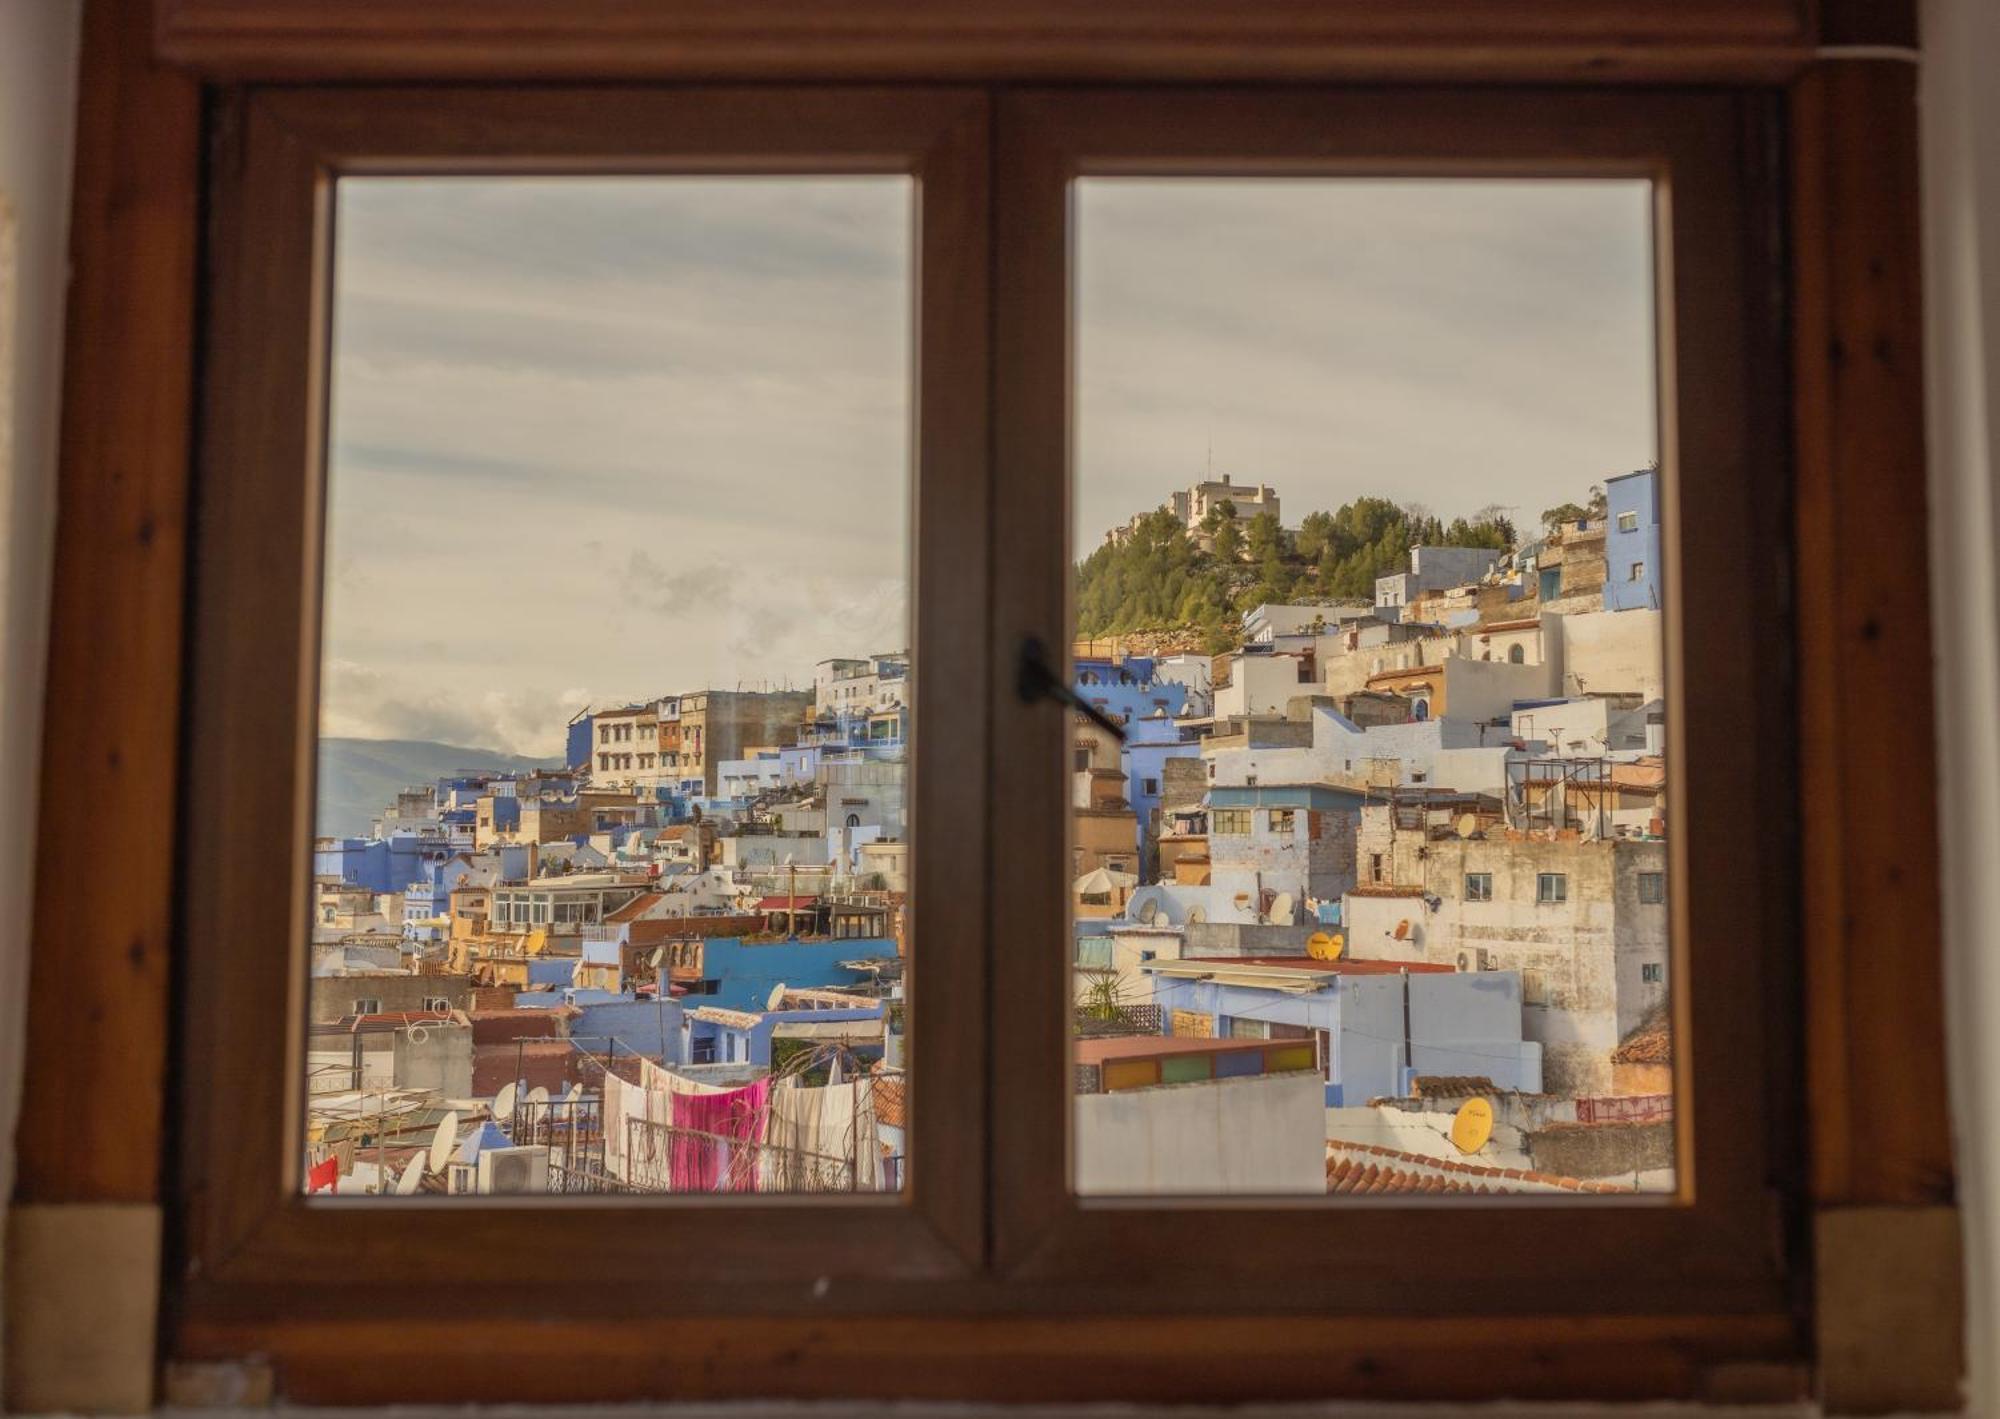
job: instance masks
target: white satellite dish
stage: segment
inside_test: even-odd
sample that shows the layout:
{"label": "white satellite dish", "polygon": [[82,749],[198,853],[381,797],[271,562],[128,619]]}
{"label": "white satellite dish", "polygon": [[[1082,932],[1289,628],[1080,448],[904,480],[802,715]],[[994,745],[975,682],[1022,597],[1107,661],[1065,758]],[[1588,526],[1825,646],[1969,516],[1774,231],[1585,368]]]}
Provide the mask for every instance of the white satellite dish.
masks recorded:
{"label": "white satellite dish", "polygon": [[1134,914],[1137,921],[1143,925],[1152,925],[1157,918],[1159,909],[1155,901],[1148,899],[1139,906]]}
{"label": "white satellite dish", "polygon": [[658,946],[651,955],[650,962],[651,968],[657,971],[663,961],[665,954],[665,946]]}
{"label": "white satellite dish", "polygon": [[767,999],[766,1008],[767,1012],[778,1010],[787,988],[784,982],[779,982],[774,986]]}
{"label": "white satellite dish", "polygon": [[454,1110],[447,1113],[438,1125],[429,1148],[428,1160],[430,1171],[442,1172],[449,1160],[457,1140],[456,1133],[459,1118],[458,1111]]}
{"label": "white satellite dish", "polygon": [[411,1196],[419,1191],[424,1175],[426,1159],[421,1154],[411,1158],[395,1185],[395,1196]]}
{"label": "white satellite dish", "polygon": [[583,1092],[583,1085],[579,1082],[572,1082],[564,1098],[565,1103],[574,1103],[580,1098]]}
{"label": "white satellite dish", "polygon": [[546,1087],[537,1086],[531,1090],[528,1096],[528,1103],[537,1106],[546,1106],[550,1100],[549,1092]]}
{"label": "white satellite dish", "polygon": [[493,1105],[493,1114],[495,1118],[511,1118],[515,1109],[518,1090],[516,1083],[510,1082],[501,1087],[495,1097]]}
{"label": "white satellite dish", "polygon": [[1190,909],[1187,914],[1186,919],[1189,924],[1201,924],[1206,922],[1206,913],[1204,908],[1197,906]]}
{"label": "white satellite dish", "polygon": [[1272,902],[1269,915],[1272,922],[1280,924],[1291,924],[1294,914],[1294,898],[1289,892],[1280,892]]}

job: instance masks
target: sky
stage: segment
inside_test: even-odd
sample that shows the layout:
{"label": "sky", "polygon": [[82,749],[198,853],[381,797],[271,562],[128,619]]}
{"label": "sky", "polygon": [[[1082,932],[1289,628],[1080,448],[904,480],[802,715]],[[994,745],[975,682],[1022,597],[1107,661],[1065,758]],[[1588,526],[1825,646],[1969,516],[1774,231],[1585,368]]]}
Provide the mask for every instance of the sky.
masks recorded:
{"label": "sky", "polygon": [[[809,684],[815,660],[906,648],[913,187],[906,178],[344,178],[337,189],[322,733],[554,754],[576,710],[684,690]],[[1077,195],[1076,550],[1209,470],[1277,487],[1287,522],[1367,493],[1423,504],[1446,518],[1501,502],[1523,521],[1655,456],[1649,221],[1643,182],[1091,179]]]}
{"label": "sky", "polygon": [[1077,184],[1075,551],[1090,552],[1110,528],[1208,475],[1275,487],[1286,525],[1367,494],[1421,504],[1448,520],[1497,502],[1531,525],[1546,507],[1584,499],[1590,485],[1657,458],[1650,184],[1632,180],[1366,180],[1088,178]]}

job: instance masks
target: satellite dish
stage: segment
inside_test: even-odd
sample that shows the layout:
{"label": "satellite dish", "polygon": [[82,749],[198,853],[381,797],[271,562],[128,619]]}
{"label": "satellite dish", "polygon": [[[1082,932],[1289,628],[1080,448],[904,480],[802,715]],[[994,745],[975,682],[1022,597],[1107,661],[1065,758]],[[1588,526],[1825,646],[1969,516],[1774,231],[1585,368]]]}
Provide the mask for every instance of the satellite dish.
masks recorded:
{"label": "satellite dish", "polygon": [[765,1010],[770,1011],[778,1010],[786,990],[786,983],[780,982],[774,986],[767,999]]}
{"label": "satellite dish", "polygon": [[657,971],[663,961],[665,954],[665,946],[658,946],[651,955],[650,962],[651,968]]}
{"label": "satellite dish", "polygon": [[394,1190],[396,1196],[410,1196],[416,1194],[420,1188],[424,1175],[426,1158],[420,1154],[411,1158],[396,1183]]}
{"label": "satellite dish", "polygon": [[564,1103],[574,1103],[580,1098],[583,1092],[583,1087],[580,1082],[573,1082],[564,1097]]}
{"label": "satellite dish", "polygon": [[1156,919],[1158,915],[1158,904],[1150,899],[1142,903],[1134,913],[1135,918],[1141,925],[1151,925]]}
{"label": "satellite dish", "polygon": [[1344,949],[1344,938],[1341,934],[1319,931],[1310,936],[1306,944],[1308,956],[1313,959],[1330,961],[1339,960]]}
{"label": "satellite dish", "polygon": [[1392,933],[1394,939],[1401,941],[1406,940],[1410,937],[1411,923],[1407,918],[1398,922]]}
{"label": "satellite dish", "polygon": [[458,1112],[454,1110],[447,1113],[438,1125],[429,1148],[428,1161],[430,1171],[442,1172],[450,1158],[456,1141],[456,1131],[459,1120]]}
{"label": "satellite dish", "polygon": [[1476,815],[1469,812],[1461,815],[1456,821],[1456,834],[1463,839],[1468,839],[1474,836],[1478,830],[1478,821]]}
{"label": "satellite dish", "polygon": [[511,1117],[515,1110],[518,1090],[516,1083],[510,1082],[501,1087],[495,1097],[493,1105],[494,1118]]}
{"label": "satellite dish", "polygon": [[1288,892],[1280,892],[1272,902],[1269,914],[1272,921],[1281,924],[1291,924],[1294,914],[1294,897]]}
{"label": "satellite dish", "polygon": [[549,1101],[549,1092],[546,1087],[537,1086],[530,1091],[527,1102],[538,1107],[547,1105]]}
{"label": "satellite dish", "polygon": [[1491,1138],[1494,1124],[1494,1113],[1490,1101],[1483,1097],[1474,1097],[1466,1100],[1454,1116],[1450,1134],[1453,1144],[1463,1153],[1478,1153]]}
{"label": "satellite dish", "polygon": [[1189,910],[1186,917],[1187,924],[1201,924],[1206,922],[1206,913],[1204,908],[1197,906]]}

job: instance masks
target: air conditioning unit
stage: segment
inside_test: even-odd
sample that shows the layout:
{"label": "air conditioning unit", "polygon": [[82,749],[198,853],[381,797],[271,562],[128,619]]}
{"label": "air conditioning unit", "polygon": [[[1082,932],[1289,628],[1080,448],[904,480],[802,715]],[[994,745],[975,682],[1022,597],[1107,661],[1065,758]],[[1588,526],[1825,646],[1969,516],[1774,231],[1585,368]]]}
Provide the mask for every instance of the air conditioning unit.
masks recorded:
{"label": "air conditioning unit", "polygon": [[546,1146],[483,1149],[478,1158],[478,1190],[480,1194],[512,1195],[545,1193],[548,1189],[549,1151]]}
{"label": "air conditioning unit", "polygon": [[1482,948],[1459,951],[1456,957],[1456,970],[1460,972],[1487,971],[1494,969],[1489,952]]}

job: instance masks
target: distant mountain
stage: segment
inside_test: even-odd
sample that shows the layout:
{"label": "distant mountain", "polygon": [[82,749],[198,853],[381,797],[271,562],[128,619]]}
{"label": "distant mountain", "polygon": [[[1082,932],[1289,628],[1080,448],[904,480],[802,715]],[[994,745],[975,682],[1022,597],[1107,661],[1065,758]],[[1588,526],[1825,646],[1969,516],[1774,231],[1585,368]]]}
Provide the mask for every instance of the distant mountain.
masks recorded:
{"label": "distant mountain", "polygon": [[365,836],[371,821],[390,805],[400,790],[463,771],[524,771],[562,767],[560,758],[538,759],[481,749],[424,741],[330,738],[319,741],[319,791],[316,832],[323,836]]}

